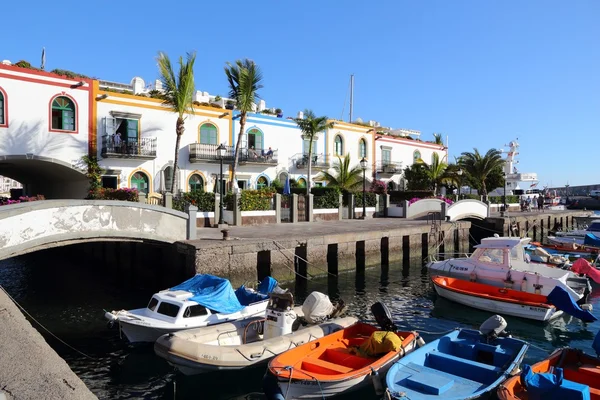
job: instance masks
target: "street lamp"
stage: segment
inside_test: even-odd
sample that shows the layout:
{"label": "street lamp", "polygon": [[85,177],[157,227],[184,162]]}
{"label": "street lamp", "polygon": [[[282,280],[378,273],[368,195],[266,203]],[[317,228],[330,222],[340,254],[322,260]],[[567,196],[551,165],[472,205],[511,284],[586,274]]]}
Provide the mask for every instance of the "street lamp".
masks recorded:
{"label": "street lamp", "polygon": [[223,187],[222,183],[223,177],[223,157],[224,159],[226,148],[222,143],[216,148],[217,155],[220,160],[220,167],[219,182],[218,180],[220,198],[219,203],[219,219],[218,224],[220,225],[224,224],[223,200]]}
{"label": "street lamp", "polygon": [[456,199],[460,200],[461,191],[462,187],[462,179],[463,171],[460,167],[459,169],[457,172],[457,173],[459,177],[459,183],[458,194],[458,198]]}
{"label": "street lamp", "polygon": [[360,167],[362,168],[363,172],[363,186],[362,199],[363,207],[361,219],[365,219],[366,215],[366,172],[368,161],[363,157],[360,162]]}
{"label": "street lamp", "polygon": [[504,181],[503,192],[502,200],[503,204],[502,207],[501,216],[503,217],[505,216],[506,208],[506,179],[507,175],[506,172],[503,172]]}

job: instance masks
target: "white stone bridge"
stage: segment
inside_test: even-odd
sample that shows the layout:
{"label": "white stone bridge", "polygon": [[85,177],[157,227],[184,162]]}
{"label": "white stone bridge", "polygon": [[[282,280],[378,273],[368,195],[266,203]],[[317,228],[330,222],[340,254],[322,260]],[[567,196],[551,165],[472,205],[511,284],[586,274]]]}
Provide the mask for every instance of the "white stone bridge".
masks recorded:
{"label": "white stone bridge", "polygon": [[71,244],[94,241],[138,241],[172,243],[182,240],[195,239],[196,231],[196,214],[194,210],[188,214],[163,207],[123,201],[83,200],[44,200],[3,206],[0,209],[0,260],[43,249]]}

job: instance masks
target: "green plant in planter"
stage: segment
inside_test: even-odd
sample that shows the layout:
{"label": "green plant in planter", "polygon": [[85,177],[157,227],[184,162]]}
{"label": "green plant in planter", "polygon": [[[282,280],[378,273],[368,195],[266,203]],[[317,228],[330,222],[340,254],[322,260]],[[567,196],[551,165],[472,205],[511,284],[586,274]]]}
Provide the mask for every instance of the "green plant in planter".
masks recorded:
{"label": "green plant in planter", "polygon": [[223,98],[219,95],[217,95],[216,97],[215,95],[214,101],[217,102],[221,101],[222,99]]}
{"label": "green plant in planter", "polygon": [[227,100],[225,108],[229,110],[233,110],[235,108],[235,104],[233,100]]}
{"label": "green plant in planter", "polygon": [[283,117],[283,113],[282,109],[278,108],[275,111],[275,112],[279,118]]}
{"label": "green plant in planter", "polygon": [[102,188],[101,177],[104,171],[99,165],[97,158],[94,156],[84,155],[81,159],[86,166],[87,170],[85,175],[88,179],[89,183],[89,187],[88,198],[95,198],[98,191]]}

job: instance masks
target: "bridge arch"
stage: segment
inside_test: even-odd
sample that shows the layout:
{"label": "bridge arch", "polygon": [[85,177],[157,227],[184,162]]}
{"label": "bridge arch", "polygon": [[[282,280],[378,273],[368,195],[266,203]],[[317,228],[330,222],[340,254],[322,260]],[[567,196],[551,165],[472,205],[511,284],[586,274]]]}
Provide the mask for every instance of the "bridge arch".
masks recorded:
{"label": "bridge arch", "polygon": [[[102,240],[141,241],[171,243],[189,238],[188,214],[158,206],[119,201],[85,200],[47,200],[9,205],[0,207],[0,260],[43,249],[78,243]],[[193,221],[193,230],[195,233],[195,221]]]}
{"label": "bridge arch", "polygon": [[446,217],[451,221],[473,218],[483,220],[489,216],[489,207],[486,203],[473,199],[464,199],[466,200],[461,200],[449,206],[446,211]]}
{"label": "bridge arch", "polygon": [[22,192],[26,195],[33,195],[42,194],[48,199],[73,198],[85,198],[87,194],[88,182],[83,169],[78,169],[72,165],[58,159],[30,154],[24,154],[22,155],[4,155],[0,156],[0,175],[11,178],[23,184],[24,188]]}

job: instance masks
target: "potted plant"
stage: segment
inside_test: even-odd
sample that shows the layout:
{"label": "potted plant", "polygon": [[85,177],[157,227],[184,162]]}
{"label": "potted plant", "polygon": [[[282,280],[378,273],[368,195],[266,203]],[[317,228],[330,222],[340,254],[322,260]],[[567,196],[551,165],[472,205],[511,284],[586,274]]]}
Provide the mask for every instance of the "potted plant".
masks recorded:
{"label": "potted plant", "polygon": [[279,108],[278,107],[275,111],[275,114],[276,112],[278,118],[283,118],[283,111]]}
{"label": "potted plant", "polygon": [[234,108],[234,104],[233,100],[229,99],[231,100],[227,100],[225,107],[225,108],[229,110],[233,110]]}

